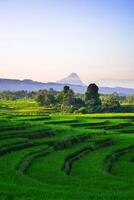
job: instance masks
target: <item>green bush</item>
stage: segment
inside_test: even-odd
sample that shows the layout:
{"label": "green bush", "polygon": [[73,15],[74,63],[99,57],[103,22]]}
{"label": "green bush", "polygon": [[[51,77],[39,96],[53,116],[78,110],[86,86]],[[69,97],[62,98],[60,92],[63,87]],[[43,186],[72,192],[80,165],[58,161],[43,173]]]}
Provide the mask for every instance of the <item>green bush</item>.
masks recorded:
{"label": "green bush", "polygon": [[86,114],[87,112],[87,111],[86,107],[82,106],[84,107],[81,107],[77,110],[74,112],[77,113]]}

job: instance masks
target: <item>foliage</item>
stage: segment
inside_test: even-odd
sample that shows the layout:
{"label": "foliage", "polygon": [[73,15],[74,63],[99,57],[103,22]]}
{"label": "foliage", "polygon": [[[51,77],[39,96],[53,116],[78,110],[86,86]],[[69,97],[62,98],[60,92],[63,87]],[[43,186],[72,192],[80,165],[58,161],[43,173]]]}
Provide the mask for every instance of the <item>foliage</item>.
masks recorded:
{"label": "foliage", "polygon": [[134,104],[134,96],[128,96],[127,99],[128,103],[130,103]]}
{"label": "foliage", "polygon": [[77,113],[86,114],[87,112],[87,108],[83,106],[84,107],[81,107],[74,112]]}
{"label": "foliage", "polygon": [[110,94],[112,95],[103,96],[101,97],[102,105],[102,110],[106,112],[115,112],[120,111],[120,107],[121,109],[120,105],[119,98],[117,94]]}
{"label": "foliage", "polygon": [[99,89],[97,85],[95,84],[90,84],[87,89],[86,93],[85,94],[85,101],[87,108],[88,112],[91,113],[96,112],[100,112],[101,110],[101,102],[100,97],[98,91]]}
{"label": "foliage", "polygon": [[35,100],[39,103],[39,105],[43,106],[46,105],[46,106],[53,105],[55,102],[56,101],[55,98],[53,90],[48,90],[50,91],[44,90],[39,90],[37,93],[36,98],[35,96]]}
{"label": "foliage", "polygon": [[45,103],[45,91],[41,90],[37,93],[37,94],[35,98],[35,99],[38,103],[39,105],[43,106]]}
{"label": "foliage", "polygon": [[76,113],[85,113],[106,112],[134,112],[134,96],[119,96],[119,95],[115,93],[111,95],[104,95],[98,93],[98,86],[95,84],[90,84],[87,89],[86,93],[85,94],[81,94],[75,93],[74,92],[69,86],[65,86],[61,92],[56,91],[52,89],[52,88],[48,90],[31,91],[22,91],[24,90],[11,92],[12,91],[6,91],[0,92],[0,99],[7,100],[13,100],[15,101],[20,99],[22,100],[27,99],[36,100],[39,106],[43,106],[49,108],[47,109],[54,108],[52,109],[59,111],[57,112]]}
{"label": "foliage", "polygon": [[19,91],[10,92],[12,91],[6,91],[0,92],[0,99],[9,100],[26,99],[30,99],[34,98],[34,97],[36,93],[35,91],[30,91],[32,92],[21,90]]}
{"label": "foliage", "polygon": [[71,90],[69,86],[65,86],[63,90],[59,95],[59,97],[61,100],[61,110],[64,112],[72,112],[74,103],[75,103],[74,97],[74,93],[73,90]]}

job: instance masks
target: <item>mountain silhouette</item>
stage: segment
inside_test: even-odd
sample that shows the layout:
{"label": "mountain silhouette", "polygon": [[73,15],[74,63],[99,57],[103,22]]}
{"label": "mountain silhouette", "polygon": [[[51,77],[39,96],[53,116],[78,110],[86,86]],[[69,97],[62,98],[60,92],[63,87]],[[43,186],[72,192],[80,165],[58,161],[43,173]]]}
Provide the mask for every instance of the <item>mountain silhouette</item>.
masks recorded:
{"label": "mountain silhouette", "polygon": [[67,77],[57,81],[57,83],[66,84],[76,85],[85,86],[85,85],[80,78],[76,73],[71,73],[71,74],[67,76]]}
{"label": "mountain silhouette", "polygon": [[[31,80],[27,79],[22,80],[10,79],[4,79],[0,78],[0,91],[9,91],[7,90],[14,91],[23,90],[34,91],[42,89],[47,89],[48,91],[51,87],[52,88],[57,91],[62,91],[64,86],[66,85],[71,86],[69,87],[75,91],[73,92],[79,93],[83,93],[86,91],[87,87],[88,86],[83,85],[67,84],[52,82],[45,83]],[[115,92],[121,95],[134,95],[134,89],[130,88],[116,87],[99,87],[99,92],[102,94],[111,94]]]}

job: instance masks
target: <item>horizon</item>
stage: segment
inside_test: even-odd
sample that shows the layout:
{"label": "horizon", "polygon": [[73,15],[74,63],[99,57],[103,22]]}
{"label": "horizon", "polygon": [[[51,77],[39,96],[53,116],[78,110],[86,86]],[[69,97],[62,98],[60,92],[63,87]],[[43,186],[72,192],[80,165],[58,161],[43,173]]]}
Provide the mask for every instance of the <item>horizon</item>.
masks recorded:
{"label": "horizon", "polygon": [[69,83],[60,83],[59,81],[65,78],[66,78],[71,75],[71,74],[75,73],[85,85],[86,86],[87,86],[92,83],[94,83],[98,85],[100,87],[106,87],[117,88],[115,87],[119,88],[117,87],[134,89],[134,82],[133,78],[132,80],[123,80],[113,79],[109,80],[111,79],[99,80],[99,81],[97,80],[88,82],[87,84],[85,83],[84,82],[78,74],[74,72],[73,72],[69,74],[68,75],[68,76],[64,77],[63,76],[60,80],[52,81],[54,80],[50,81],[41,81],[30,78],[25,78],[27,79],[23,78],[19,79],[15,78],[16,79],[12,78],[7,78],[5,77],[1,78],[0,76],[0,79],[18,80],[23,81],[31,81],[45,83],[49,83],[64,84],[71,84]]}
{"label": "horizon", "polygon": [[133,55],[134,49],[134,3],[130,0],[115,0],[111,1],[101,0],[90,1],[86,0],[80,1],[72,0],[74,1],[48,0],[21,1],[13,0],[0,1],[0,24],[1,22],[0,41],[1,45],[0,50],[1,57],[0,62],[0,78],[19,79],[30,79],[42,82],[55,82],[65,77],[75,71],[80,77],[84,83],[95,82],[104,85],[107,83],[114,87],[116,84],[120,84],[124,87],[128,86],[132,88],[134,87],[134,59]]}

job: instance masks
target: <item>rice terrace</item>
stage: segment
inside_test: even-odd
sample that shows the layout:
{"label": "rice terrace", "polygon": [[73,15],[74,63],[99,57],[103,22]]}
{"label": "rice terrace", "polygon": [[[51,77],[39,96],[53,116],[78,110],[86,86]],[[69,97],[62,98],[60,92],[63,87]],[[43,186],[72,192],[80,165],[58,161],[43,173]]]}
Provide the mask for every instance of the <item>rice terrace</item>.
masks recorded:
{"label": "rice terrace", "polygon": [[0,0],[0,200],[134,200],[134,0]]}
{"label": "rice terrace", "polygon": [[9,101],[1,100],[0,105],[0,200],[70,200],[74,199],[81,200],[111,200],[115,199],[120,200],[130,200],[134,199],[134,114],[132,113],[86,114],[59,114],[50,109],[39,106],[34,100],[23,100]]}

